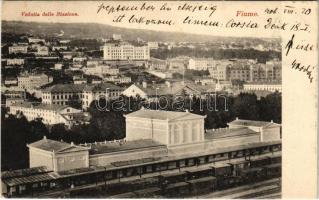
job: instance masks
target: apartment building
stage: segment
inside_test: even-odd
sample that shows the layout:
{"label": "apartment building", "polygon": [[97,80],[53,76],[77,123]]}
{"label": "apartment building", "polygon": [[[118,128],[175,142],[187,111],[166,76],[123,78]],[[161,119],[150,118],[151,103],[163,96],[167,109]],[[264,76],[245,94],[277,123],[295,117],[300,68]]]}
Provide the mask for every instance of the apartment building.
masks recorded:
{"label": "apartment building", "polygon": [[212,58],[192,58],[188,60],[188,69],[195,70],[208,70],[208,69],[213,67],[214,63],[214,59]]}
{"label": "apartment building", "polygon": [[81,104],[83,109],[87,109],[94,100],[98,99],[102,95],[107,98],[113,99],[118,98],[121,94],[122,90],[123,89],[110,83],[101,83],[99,84],[58,84],[48,88],[42,90],[42,102],[45,104],[66,105],[77,104]]}
{"label": "apartment building", "polygon": [[26,54],[28,51],[28,46],[24,45],[12,45],[14,46],[10,46],[9,49],[9,54],[13,54],[20,53]]}
{"label": "apartment building", "polygon": [[44,74],[27,74],[25,75],[21,75],[17,77],[18,81],[18,87],[23,89],[30,90],[34,89],[52,82],[53,81],[53,77],[48,76]]}
{"label": "apartment building", "polygon": [[244,90],[253,91],[265,91],[276,92],[274,91],[282,92],[282,84],[278,82],[252,82],[243,85],[244,89]]}
{"label": "apartment building", "polygon": [[19,102],[21,103],[12,104],[9,108],[11,114],[16,115],[21,115],[25,116],[28,121],[29,121],[37,119],[41,119],[44,124],[52,125],[57,124],[64,124],[69,127],[71,127],[76,124],[85,123],[85,115],[87,115],[80,110],[73,108],[69,106],[56,105],[40,104],[34,104],[30,102]]}
{"label": "apartment building", "polygon": [[112,67],[108,65],[103,64],[100,64],[96,65],[91,65],[82,69],[85,74],[89,75],[93,75],[97,76],[102,77],[105,75],[118,75],[119,73],[119,69],[114,67]]}
{"label": "apartment building", "polygon": [[46,46],[39,46],[37,49],[37,53],[36,54],[40,56],[48,56],[49,54],[49,48]]}
{"label": "apartment building", "polygon": [[148,46],[149,45],[139,44],[141,43],[136,44],[132,44],[127,42],[113,42],[111,43],[106,43],[103,48],[104,58],[104,60],[149,60],[150,58],[150,50]]}
{"label": "apartment building", "polygon": [[23,65],[24,63],[24,59],[20,58],[13,58],[11,59],[6,59],[7,65]]}

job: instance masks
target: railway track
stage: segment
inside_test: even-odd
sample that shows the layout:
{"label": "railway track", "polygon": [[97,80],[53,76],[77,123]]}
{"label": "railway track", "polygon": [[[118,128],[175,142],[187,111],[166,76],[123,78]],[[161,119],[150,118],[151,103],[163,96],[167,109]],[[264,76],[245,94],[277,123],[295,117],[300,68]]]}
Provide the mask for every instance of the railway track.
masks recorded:
{"label": "railway track", "polygon": [[197,196],[197,198],[218,198],[229,199],[242,198],[240,199],[249,198],[257,198],[260,196],[270,197],[273,196],[281,196],[280,192],[281,190],[280,182],[278,178],[274,178],[276,179],[273,179],[256,183],[237,187],[229,189],[219,191],[204,195]]}

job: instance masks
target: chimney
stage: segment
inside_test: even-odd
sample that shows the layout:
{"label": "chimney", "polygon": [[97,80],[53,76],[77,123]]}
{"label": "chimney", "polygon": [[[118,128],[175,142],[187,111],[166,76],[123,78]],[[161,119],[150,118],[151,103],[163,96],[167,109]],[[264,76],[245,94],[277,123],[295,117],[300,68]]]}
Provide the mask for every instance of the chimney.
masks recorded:
{"label": "chimney", "polygon": [[147,82],[145,81],[142,82],[142,87],[145,88],[147,88]]}

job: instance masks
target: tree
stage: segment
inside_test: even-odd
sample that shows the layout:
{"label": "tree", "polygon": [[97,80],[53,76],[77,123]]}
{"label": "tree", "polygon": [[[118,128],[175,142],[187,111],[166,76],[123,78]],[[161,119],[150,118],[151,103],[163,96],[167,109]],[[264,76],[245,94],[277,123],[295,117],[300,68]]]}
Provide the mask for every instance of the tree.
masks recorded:
{"label": "tree", "polygon": [[234,101],[231,107],[232,112],[235,117],[238,117],[243,119],[254,120],[260,120],[259,111],[257,100],[257,96],[255,94],[241,93],[236,97],[235,96]]}

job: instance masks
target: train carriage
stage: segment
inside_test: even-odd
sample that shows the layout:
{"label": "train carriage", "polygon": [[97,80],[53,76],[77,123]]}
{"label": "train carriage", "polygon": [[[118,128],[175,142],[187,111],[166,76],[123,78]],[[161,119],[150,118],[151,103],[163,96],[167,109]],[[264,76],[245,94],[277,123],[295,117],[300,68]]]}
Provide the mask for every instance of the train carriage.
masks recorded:
{"label": "train carriage", "polygon": [[282,170],[282,166],[281,163],[275,163],[264,167],[266,175],[269,178],[280,177],[281,175]]}
{"label": "train carriage", "polygon": [[179,198],[181,196],[189,195],[190,192],[189,183],[185,182],[176,182],[178,183],[173,183],[168,185],[163,189],[163,193],[162,194],[168,197],[177,197],[177,193]]}
{"label": "train carriage", "polygon": [[173,183],[184,181],[185,181],[186,177],[186,172],[180,171],[182,172],[175,172],[171,173],[173,172],[167,173],[167,172],[160,175],[159,177],[159,181],[162,186],[164,186],[168,184]]}
{"label": "train carriage", "polygon": [[234,176],[238,176],[239,174],[239,172],[240,170],[249,168],[250,164],[249,166],[249,161],[243,160],[236,160],[238,161],[233,161],[229,163],[231,165],[233,173]]}
{"label": "train carriage", "polygon": [[275,155],[269,156],[270,162],[270,164],[281,163],[282,161],[282,157],[280,153],[279,155]]}
{"label": "train carriage", "polygon": [[128,193],[123,193],[115,195],[110,196],[106,197],[112,199],[116,199],[131,198],[137,198],[137,195],[135,193],[131,192],[126,192]]}
{"label": "train carriage", "polygon": [[240,175],[242,178],[244,182],[251,183],[259,181],[264,180],[266,176],[265,172],[262,167],[256,167],[252,168],[244,169],[240,171]]}
{"label": "train carriage", "polygon": [[195,179],[187,181],[190,185],[190,191],[191,193],[196,195],[197,194],[201,194],[215,191],[217,186],[217,181],[216,177],[210,176],[207,177],[199,178],[200,179]]}
{"label": "train carriage", "polygon": [[196,179],[204,177],[211,176],[213,175],[213,171],[212,167],[208,166],[204,167],[198,167],[185,170],[186,174],[187,181],[188,180]]}
{"label": "train carriage", "polygon": [[216,163],[212,165],[213,173],[214,176],[217,177],[224,176],[228,176],[232,175],[232,172],[231,165],[227,163]]}
{"label": "train carriage", "polygon": [[268,157],[259,157],[257,158],[251,158],[250,161],[250,166],[253,167],[251,168],[264,166],[270,164],[270,158]]}
{"label": "train carriage", "polygon": [[148,188],[135,191],[133,192],[136,194],[137,198],[153,198],[158,197],[161,193],[161,188],[159,187],[150,187],[152,188]]}

